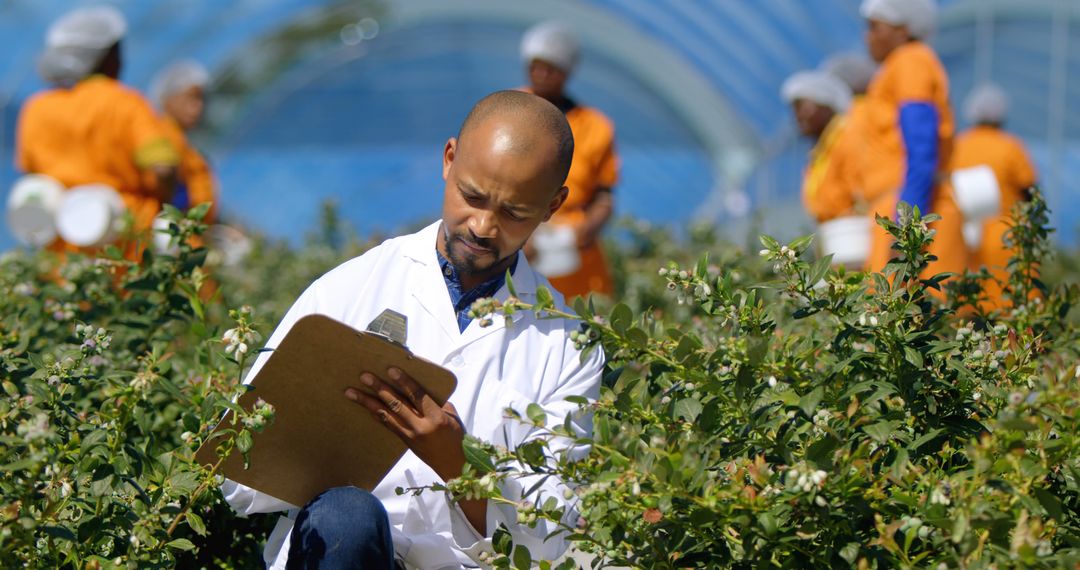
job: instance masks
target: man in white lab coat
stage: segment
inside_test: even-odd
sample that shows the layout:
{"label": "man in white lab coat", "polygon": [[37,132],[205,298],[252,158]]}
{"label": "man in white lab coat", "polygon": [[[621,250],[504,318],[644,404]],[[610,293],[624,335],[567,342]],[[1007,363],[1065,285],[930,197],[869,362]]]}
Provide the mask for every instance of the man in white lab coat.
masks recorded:
{"label": "man in white lab coat", "polygon": [[[514,507],[483,500],[453,502],[441,492],[398,496],[394,488],[422,486],[457,478],[466,462],[461,444],[466,433],[511,448],[525,441],[530,428],[503,416],[507,407],[522,411],[532,401],[544,407],[551,422],[562,423],[568,415],[583,434],[592,426],[566,396],[597,397],[603,358],[598,351],[583,359],[568,336],[577,323],[559,319],[539,319],[527,313],[493,317],[493,325],[482,327],[467,314],[473,300],[487,295],[506,300],[505,273],[510,270],[518,297],[534,302],[536,289],[548,283],[531,269],[520,249],[538,225],[549,219],[567,197],[565,182],[573,151],[573,138],[562,112],[539,97],[513,90],[490,94],[473,108],[456,138],[450,138],[443,151],[443,218],[415,234],[397,237],[343,264],[314,282],[290,309],[267,344],[277,347],[292,324],[305,315],[320,313],[362,329],[388,308],[408,317],[408,347],[416,354],[451,369],[459,385],[446,405],[438,407],[413,380],[396,370],[357,372],[357,386],[342,395],[357,403],[357,414],[373,414],[411,448],[375,489],[338,488],[325,492],[301,509],[228,480],[222,487],[226,500],[241,514],[287,511],[268,540],[265,555],[269,568],[393,568],[395,564],[424,569],[476,567],[483,553],[491,553],[491,534],[501,524],[538,559],[557,558],[566,548],[562,538],[544,539],[557,527],[541,520],[534,528],[518,524]],[[515,501],[537,480],[511,479],[501,484],[501,495]],[[549,479],[540,484],[541,497],[564,501],[561,483]],[[247,377],[249,382],[268,358],[263,352]]]}

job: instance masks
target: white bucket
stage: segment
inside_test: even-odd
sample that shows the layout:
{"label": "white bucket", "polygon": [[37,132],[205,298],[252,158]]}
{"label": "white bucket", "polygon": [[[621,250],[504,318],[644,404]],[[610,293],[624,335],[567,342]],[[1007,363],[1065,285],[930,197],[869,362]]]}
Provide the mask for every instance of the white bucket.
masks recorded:
{"label": "white bucket", "polygon": [[54,240],[57,234],[54,217],[63,197],[65,186],[51,177],[39,174],[28,174],[18,179],[13,186],[7,200],[7,222],[11,232],[20,243],[36,247],[41,247],[47,245]]}
{"label": "white bucket", "polygon": [[971,221],[979,221],[999,214],[1001,209],[1001,194],[997,179],[992,169],[986,165],[980,165],[974,167],[956,170],[951,175],[956,202],[965,219]]}
{"label": "white bucket", "polygon": [[833,255],[832,262],[838,264],[860,266],[866,263],[870,253],[871,241],[872,221],[868,215],[859,215],[836,218],[823,223],[818,226],[818,234],[820,238],[822,255]]}
{"label": "white bucket", "polygon": [[205,233],[206,238],[212,253],[219,255],[221,264],[227,267],[232,267],[240,264],[250,253],[254,247],[251,239],[240,230],[230,226],[218,224],[209,227]]}
{"label": "white bucket", "polygon": [[581,260],[577,245],[577,237],[573,227],[568,225],[559,225],[545,223],[538,227],[532,237],[533,245],[536,250],[536,258],[532,266],[536,271],[549,278],[560,277],[574,273],[581,265]]}
{"label": "white bucket", "polygon": [[965,221],[962,230],[964,240],[968,248],[973,250],[978,248],[980,246],[982,239],[984,221],[977,220],[975,221]]}
{"label": "white bucket", "polygon": [[179,245],[173,238],[169,231],[169,222],[163,215],[159,214],[154,220],[152,226],[152,242],[154,251],[160,254],[174,256],[180,252]]}
{"label": "white bucket", "polygon": [[121,197],[117,191],[105,184],[89,184],[72,188],[65,194],[56,214],[56,224],[59,235],[67,242],[80,247],[96,247],[105,245],[114,240],[120,228],[125,207]]}

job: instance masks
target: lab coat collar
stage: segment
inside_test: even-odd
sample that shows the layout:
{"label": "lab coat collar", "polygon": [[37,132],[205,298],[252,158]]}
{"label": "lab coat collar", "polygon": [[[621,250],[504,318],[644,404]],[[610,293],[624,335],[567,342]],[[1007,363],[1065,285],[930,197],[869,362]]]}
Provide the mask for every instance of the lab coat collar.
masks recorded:
{"label": "lab coat collar", "polygon": [[[493,325],[481,328],[475,319],[463,332],[459,330],[444,278],[440,271],[436,253],[437,236],[442,224],[440,220],[407,237],[402,249],[403,255],[423,267],[422,277],[412,293],[418,302],[436,319],[447,336],[458,343],[470,343],[506,327],[505,317],[500,314],[492,315]],[[511,280],[519,299],[528,303],[535,303],[537,283],[536,275],[523,254],[519,250],[517,265]],[[504,284],[493,297],[504,302],[510,297],[509,284]],[[510,316],[511,322],[519,322],[526,314],[519,311]]]}

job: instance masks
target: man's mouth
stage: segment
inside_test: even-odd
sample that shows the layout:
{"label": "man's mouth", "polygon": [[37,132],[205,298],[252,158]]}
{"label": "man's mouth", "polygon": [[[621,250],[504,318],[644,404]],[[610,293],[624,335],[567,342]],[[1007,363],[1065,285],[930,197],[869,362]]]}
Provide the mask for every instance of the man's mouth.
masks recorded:
{"label": "man's mouth", "polygon": [[494,252],[492,248],[482,246],[476,243],[463,238],[458,238],[461,243],[471,252],[480,255]]}

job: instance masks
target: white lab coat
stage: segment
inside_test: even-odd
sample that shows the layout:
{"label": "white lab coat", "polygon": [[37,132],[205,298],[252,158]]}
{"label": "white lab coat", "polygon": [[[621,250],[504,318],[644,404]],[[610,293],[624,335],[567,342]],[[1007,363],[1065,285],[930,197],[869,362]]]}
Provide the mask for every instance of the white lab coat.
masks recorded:
{"label": "white lab coat", "polygon": [[[483,329],[475,319],[461,334],[436,255],[436,237],[442,222],[436,222],[417,233],[395,238],[343,264],[317,280],[297,299],[267,343],[268,348],[277,346],[294,323],[306,314],[323,314],[362,330],[387,307],[407,316],[407,345],[414,353],[453,371],[459,383],[451,398],[469,434],[511,448],[528,438],[528,427],[503,417],[507,406],[522,412],[533,401],[543,406],[554,426],[572,413],[578,430],[589,432],[590,420],[564,399],[572,395],[597,398],[604,356],[598,350],[583,360],[568,337],[578,324],[561,319],[541,319],[521,311],[508,320],[496,315],[493,325]],[[429,569],[476,567],[479,553],[491,550],[490,536],[500,523],[509,528],[516,544],[528,545],[534,559],[557,559],[567,545],[561,538],[544,539],[556,526],[541,522],[533,529],[517,524],[514,508],[489,502],[486,533],[481,537],[442,493],[426,492],[418,497],[397,495],[394,488],[425,485],[441,481],[433,471],[409,451],[372,492],[381,500],[389,515],[396,555],[410,568]],[[269,537],[264,555],[268,568],[284,568],[297,507],[228,480],[221,487],[226,499],[240,515],[288,510]],[[549,286],[520,253],[512,282],[520,299],[533,302],[538,285]],[[503,483],[502,496],[516,500],[534,481],[523,479]],[[543,484],[544,496],[563,501],[561,483],[550,479]],[[257,360],[244,381],[249,383],[270,355],[265,351]],[[510,294],[505,284],[494,297],[505,300]]]}

